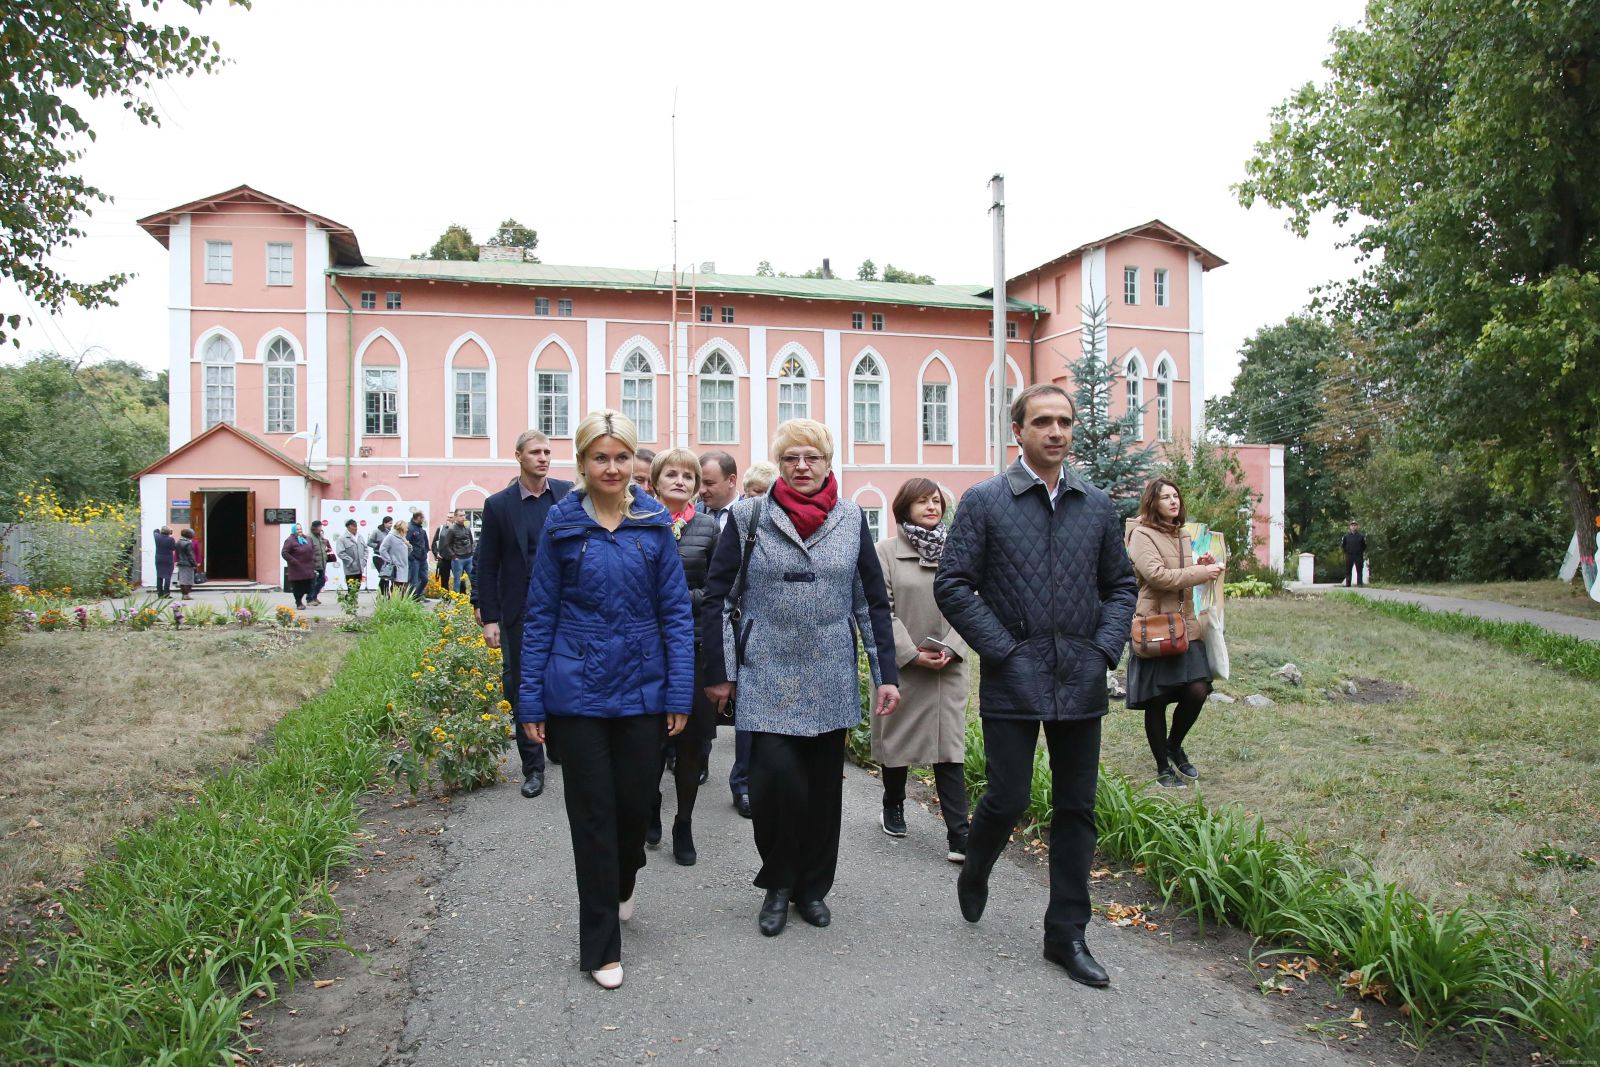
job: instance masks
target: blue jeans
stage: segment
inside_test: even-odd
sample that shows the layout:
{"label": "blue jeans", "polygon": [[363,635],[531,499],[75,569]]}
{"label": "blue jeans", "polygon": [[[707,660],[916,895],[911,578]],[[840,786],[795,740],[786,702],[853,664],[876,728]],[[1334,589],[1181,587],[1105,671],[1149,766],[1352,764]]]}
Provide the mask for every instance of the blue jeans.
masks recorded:
{"label": "blue jeans", "polygon": [[462,576],[466,571],[470,560],[466,558],[455,558],[450,561],[450,589],[456,592],[463,592]]}
{"label": "blue jeans", "polygon": [[413,597],[419,601],[424,599],[429,573],[429,568],[427,559],[419,560],[412,559],[409,564],[409,578],[408,585]]}

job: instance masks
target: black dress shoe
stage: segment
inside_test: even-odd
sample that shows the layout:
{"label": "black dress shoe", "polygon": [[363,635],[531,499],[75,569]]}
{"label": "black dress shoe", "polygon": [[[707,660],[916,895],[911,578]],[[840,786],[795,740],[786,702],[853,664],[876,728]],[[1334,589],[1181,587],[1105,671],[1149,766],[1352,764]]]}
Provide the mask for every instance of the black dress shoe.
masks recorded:
{"label": "black dress shoe", "polygon": [[976,875],[968,865],[964,864],[957,880],[957,891],[958,901],[962,915],[969,922],[975,923],[980,920],[986,907],[988,892],[987,879]]}
{"label": "black dress shoe", "polygon": [[791,895],[791,891],[787,889],[769,889],[758,915],[758,928],[764,936],[772,937],[781,934],[786,925]]}
{"label": "black dress shoe", "polygon": [[800,902],[795,906],[802,919],[810,925],[820,928],[827,927],[831,922],[831,913],[825,902],[818,900]]}
{"label": "black dress shoe", "polygon": [[520,790],[522,796],[531,799],[539,796],[544,788],[544,771],[535,770],[527,773]]}
{"label": "black dress shoe", "polygon": [[1092,987],[1101,988],[1109,986],[1109,976],[1102,966],[1091,955],[1084,940],[1069,941],[1063,949],[1046,943],[1043,949],[1043,958],[1062,967],[1073,980]]}
{"label": "black dress shoe", "polygon": [[734,805],[739,815],[747,820],[753,817],[750,799],[748,793],[740,794],[735,798]]}
{"label": "black dress shoe", "polygon": [[709,776],[709,772],[708,768],[703,768],[699,775],[697,784],[702,786],[708,783]]}
{"label": "black dress shoe", "polygon": [[672,831],[672,851],[676,863],[683,866],[694,866],[697,861],[697,854],[692,833],[692,825],[690,821],[682,819],[675,819]]}

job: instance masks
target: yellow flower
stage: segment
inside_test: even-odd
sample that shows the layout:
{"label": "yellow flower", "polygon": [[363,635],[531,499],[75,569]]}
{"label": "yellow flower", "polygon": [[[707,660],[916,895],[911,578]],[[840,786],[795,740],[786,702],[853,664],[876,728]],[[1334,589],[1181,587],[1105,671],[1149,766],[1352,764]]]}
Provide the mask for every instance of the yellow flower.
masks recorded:
{"label": "yellow flower", "polygon": [[503,699],[498,702],[497,707],[500,712],[508,713],[512,710],[509,701]]}

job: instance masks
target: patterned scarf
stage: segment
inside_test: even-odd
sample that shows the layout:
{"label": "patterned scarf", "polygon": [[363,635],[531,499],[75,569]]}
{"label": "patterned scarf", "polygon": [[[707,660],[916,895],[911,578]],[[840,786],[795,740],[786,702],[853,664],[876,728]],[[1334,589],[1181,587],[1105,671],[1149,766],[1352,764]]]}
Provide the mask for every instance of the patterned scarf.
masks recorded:
{"label": "patterned scarf", "polygon": [[838,482],[831,471],[823,485],[815,494],[808,496],[793,488],[781,478],[773,485],[771,492],[773,500],[780,505],[789,516],[802,540],[809,539],[824,523],[838,501]]}
{"label": "patterned scarf", "polygon": [[917,551],[921,568],[937,569],[940,563],[948,535],[948,528],[941,523],[931,528],[927,528],[908,522],[902,522],[899,527],[902,534]]}
{"label": "patterned scarf", "polygon": [[696,513],[692,500],[681,513],[670,516],[672,532],[676,540],[680,540],[684,529],[693,519]]}

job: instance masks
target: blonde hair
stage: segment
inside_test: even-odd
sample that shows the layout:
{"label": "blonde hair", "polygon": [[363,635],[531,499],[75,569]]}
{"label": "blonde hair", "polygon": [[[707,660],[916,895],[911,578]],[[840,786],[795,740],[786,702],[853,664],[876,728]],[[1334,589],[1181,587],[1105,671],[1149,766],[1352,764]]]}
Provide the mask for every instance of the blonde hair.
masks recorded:
{"label": "blonde hair", "polygon": [[777,479],[779,472],[774,464],[764,461],[753,463],[745,474],[742,484],[742,488],[747,494],[752,492],[765,493]]}
{"label": "blonde hair", "polygon": [[778,463],[783,453],[789,448],[797,445],[814,447],[821,453],[830,466],[834,455],[834,438],[828,427],[822,423],[808,418],[796,418],[785,421],[778,426],[771,447],[771,456],[774,463]]}
{"label": "blonde hair", "polygon": [[702,483],[701,463],[694,453],[684,448],[673,448],[655,455],[651,462],[650,475],[650,484],[654,486],[667,466],[674,465],[686,468],[693,473],[695,493],[700,490]]}
{"label": "blonde hair", "polygon": [[[620,442],[630,454],[636,452],[638,440],[637,430],[633,421],[623,414],[613,409],[601,409],[589,413],[577,426],[574,433],[574,446],[576,471],[575,488],[586,493],[585,460],[588,449],[600,438],[609,436]],[[654,513],[652,508],[640,510],[631,507],[625,517],[638,520]]]}

